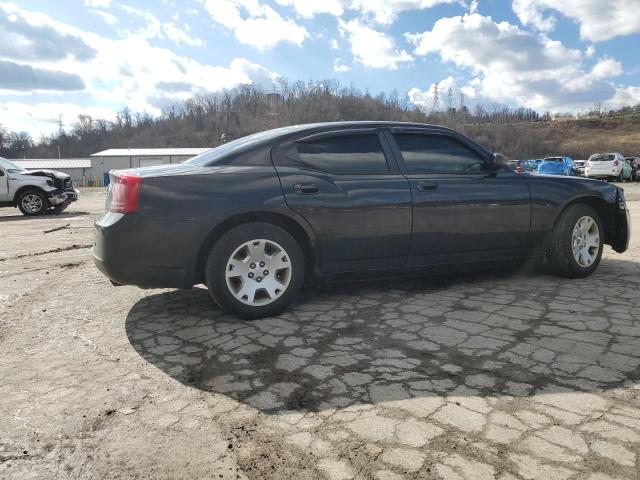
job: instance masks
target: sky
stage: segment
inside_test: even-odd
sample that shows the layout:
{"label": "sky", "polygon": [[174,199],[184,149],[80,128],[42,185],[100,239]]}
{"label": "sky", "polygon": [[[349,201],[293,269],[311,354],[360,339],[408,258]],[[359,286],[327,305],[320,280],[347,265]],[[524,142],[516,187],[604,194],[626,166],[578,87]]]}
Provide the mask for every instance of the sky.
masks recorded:
{"label": "sky", "polygon": [[578,113],[598,105],[609,108],[640,103],[640,0],[119,0],[27,0],[5,4],[0,0],[0,123],[11,130],[28,132],[35,138],[57,132],[59,119],[68,131],[81,113],[110,120],[124,107],[158,116],[165,107],[197,95],[206,95],[249,83],[274,92],[281,79],[311,81],[329,79],[376,94],[396,91],[418,106],[432,110],[436,85],[440,96],[436,107],[498,103],[544,111]]}

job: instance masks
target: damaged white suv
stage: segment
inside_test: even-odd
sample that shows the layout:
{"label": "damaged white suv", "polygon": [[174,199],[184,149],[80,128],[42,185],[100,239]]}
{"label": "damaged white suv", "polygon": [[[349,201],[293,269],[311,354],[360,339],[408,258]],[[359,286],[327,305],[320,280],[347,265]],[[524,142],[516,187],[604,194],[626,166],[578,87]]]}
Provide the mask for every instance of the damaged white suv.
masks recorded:
{"label": "damaged white suv", "polygon": [[24,215],[33,216],[48,213],[60,213],[72,202],[78,200],[79,192],[72,185],[70,176],[64,173],[50,170],[34,170],[28,171],[0,156],[0,206],[9,206],[18,207]]}

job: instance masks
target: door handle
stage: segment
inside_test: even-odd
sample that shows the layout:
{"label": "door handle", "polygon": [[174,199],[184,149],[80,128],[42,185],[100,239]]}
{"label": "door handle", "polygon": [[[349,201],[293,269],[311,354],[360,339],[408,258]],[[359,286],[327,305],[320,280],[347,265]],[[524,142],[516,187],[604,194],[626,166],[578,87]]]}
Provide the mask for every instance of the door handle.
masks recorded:
{"label": "door handle", "polygon": [[294,192],[299,195],[308,195],[317,194],[319,190],[318,189],[317,185],[313,184],[295,184],[294,187]]}
{"label": "door handle", "polygon": [[417,190],[424,191],[432,191],[437,189],[438,185],[437,183],[433,182],[417,182],[416,186]]}

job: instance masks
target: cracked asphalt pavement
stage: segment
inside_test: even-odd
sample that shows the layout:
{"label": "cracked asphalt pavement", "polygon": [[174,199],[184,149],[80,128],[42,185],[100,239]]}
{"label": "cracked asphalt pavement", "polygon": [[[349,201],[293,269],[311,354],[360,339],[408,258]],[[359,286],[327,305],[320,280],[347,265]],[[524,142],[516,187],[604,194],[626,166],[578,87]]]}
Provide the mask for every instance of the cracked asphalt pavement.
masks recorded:
{"label": "cracked asphalt pavement", "polygon": [[0,478],[33,479],[115,478],[342,479],[581,479],[640,479],[640,184],[624,184],[635,228],[630,251],[620,256],[607,247],[599,270],[590,278],[574,281],[539,274],[510,271],[339,284],[305,290],[291,310],[277,318],[242,322],[217,310],[203,286],[185,291],[112,287],[91,263],[92,221],[104,208],[104,191],[88,188],[64,215],[26,218],[13,209],[0,210]]}

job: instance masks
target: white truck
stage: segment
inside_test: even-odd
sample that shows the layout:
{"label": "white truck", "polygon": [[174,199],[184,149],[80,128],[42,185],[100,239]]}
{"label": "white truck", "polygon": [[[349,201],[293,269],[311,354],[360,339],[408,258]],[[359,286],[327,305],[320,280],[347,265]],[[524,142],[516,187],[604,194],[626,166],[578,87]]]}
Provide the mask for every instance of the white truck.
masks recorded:
{"label": "white truck", "polygon": [[79,192],[73,188],[70,176],[64,173],[50,170],[34,170],[28,171],[18,166],[5,158],[0,157],[0,206],[10,206],[19,208],[24,215],[32,216],[50,213],[60,213],[72,202],[78,200]]}

